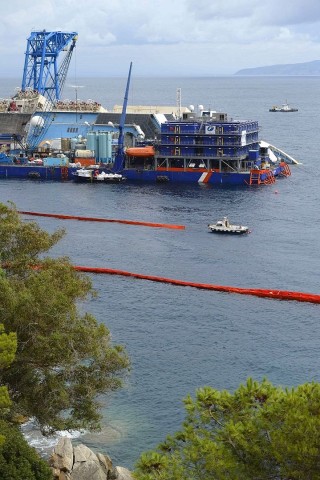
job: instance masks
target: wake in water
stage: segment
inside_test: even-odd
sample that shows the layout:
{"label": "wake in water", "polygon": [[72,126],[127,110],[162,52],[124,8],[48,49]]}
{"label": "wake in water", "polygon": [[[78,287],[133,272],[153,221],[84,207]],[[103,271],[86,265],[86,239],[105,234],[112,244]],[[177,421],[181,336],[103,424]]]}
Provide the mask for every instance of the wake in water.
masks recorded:
{"label": "wake in water", "polygon": [[23,434],[29,445],[35,448],[42,457],[47,458],[51,455],[53,449],[57,444],[61,437],[67,437],[72,439],[76,439],[82,436],[87,432],[83,430],[81,431],[76,430],[74,431],[59,431],[55,434],[48,437],[43,435],[39,429],[35,420],[33,418],[21,426],[21,430]]}

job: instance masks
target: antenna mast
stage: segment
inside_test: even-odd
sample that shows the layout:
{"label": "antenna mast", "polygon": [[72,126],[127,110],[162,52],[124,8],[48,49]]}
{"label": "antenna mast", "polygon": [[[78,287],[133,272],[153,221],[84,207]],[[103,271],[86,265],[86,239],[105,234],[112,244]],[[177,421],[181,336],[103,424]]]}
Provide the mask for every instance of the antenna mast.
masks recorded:
{"label": "antenna mast", "polygon": [[181,88],[178,88],[177,91],[176,97],[178,112],[178,117],[180,120],[181,116]]}

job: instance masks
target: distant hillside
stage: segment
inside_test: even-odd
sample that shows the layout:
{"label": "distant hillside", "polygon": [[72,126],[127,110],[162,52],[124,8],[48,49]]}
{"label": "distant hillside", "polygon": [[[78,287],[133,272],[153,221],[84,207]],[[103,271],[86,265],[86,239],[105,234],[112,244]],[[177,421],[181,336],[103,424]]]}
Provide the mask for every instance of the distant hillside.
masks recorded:
{"label": "distant hillside", "polygon": [[311,62],[292,64],[288,64],[267,66],[261,67],[242,69],[235,73],[235,75],[255,76],[262,75],[284,76],[297,75],[320,75],[320,60],[311,61]]}

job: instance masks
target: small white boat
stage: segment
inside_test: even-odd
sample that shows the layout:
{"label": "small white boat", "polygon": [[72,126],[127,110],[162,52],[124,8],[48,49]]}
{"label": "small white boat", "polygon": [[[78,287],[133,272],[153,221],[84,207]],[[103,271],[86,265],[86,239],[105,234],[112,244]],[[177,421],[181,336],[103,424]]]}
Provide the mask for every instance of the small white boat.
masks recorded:
{"label": "small white boat", "polygon": [[280,106],[274,106],[268,110],[271,112],[297,112],[298,110],[297,108],[293,107],[292,107],[287,103],[285,103]]}
{"label": "small white boat", "polygon": [[103,177],[104,182],[120,182],[125,180],[125,178],[122,174],[112,173],[107,173],[103,172],[100,174],[104,176]]}
{"label": "small white boat", "polygon": [[75,181],[82,182],[103,182],[116,183],[125,180],[124,176],[120,174],[109,172],[107,173],[103,171],[101,173],[98,169],[86,168],[81,168],[73,173]]}
{"label": "small white boat", "polygon": [[249,226],[235,225],[230,224],[230,223],[227,217],[224,217],[223,220],[218,221],[214,224],[208,224],[208,227],[211,232],[215,233],[219,233],[238,234],[249,233]]}

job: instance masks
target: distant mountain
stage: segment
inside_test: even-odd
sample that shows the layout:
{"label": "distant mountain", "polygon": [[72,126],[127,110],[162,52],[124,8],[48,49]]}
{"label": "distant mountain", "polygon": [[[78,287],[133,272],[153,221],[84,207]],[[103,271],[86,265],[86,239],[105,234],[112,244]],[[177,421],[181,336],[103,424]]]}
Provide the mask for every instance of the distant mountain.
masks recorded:
{"label": "distant mountain", "polygon": [[284,64],[252,68],[248,68],[240,70],[234,74],[236,75],[253,76],[265,75],[276,76],[298,76],[303,75],[307,76],[314,75],[320,75],[320,60],[316,60],[311,62],[292,64]]}

